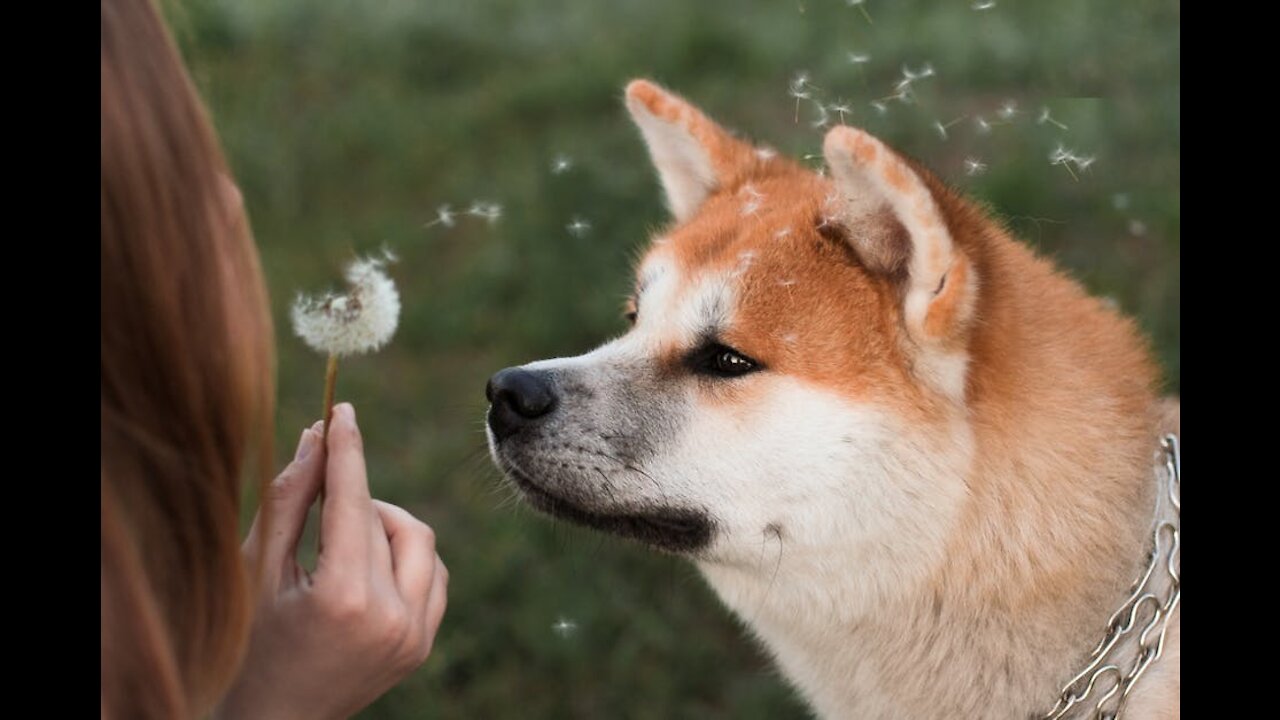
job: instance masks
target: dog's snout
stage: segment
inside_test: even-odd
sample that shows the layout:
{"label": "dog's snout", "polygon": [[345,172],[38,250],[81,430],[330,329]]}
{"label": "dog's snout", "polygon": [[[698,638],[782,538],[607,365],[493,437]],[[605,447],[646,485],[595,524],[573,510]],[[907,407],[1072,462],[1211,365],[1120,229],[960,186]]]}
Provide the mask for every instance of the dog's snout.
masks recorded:
{"label": "dog's snout", "polygon": [[493,375],[486,386],[486,396],[491,404],[488,420],[491,430],[498,439],[503,439],[552,412],[557,404],[557,397],[550,378],[545,373],[517,368],[507,368]]}

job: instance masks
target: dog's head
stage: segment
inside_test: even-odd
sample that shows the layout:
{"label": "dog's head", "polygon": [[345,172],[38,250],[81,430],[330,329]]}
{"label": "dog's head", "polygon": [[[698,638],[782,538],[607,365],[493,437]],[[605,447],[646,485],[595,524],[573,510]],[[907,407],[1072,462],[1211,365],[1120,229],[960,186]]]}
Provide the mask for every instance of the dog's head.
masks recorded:
{"label": "dog's head", "polygon": [[644,80],[626,89],[626,103],[648,147],[676,222],[654,238],[637,269],[628,333],[582,356],[535,362],[496,373],[489,383],[488,435],[495,460],[532,505],[550,514],[714,563],[753,565],[774,538],[800,552],[840,549],[845,562],[883,560],[903,566],[936,557],[964,486],[960,474],[970,455],[964,408],[968,335],[977,296],[977,271],[953,231],[957,202],[937,181],[867,133],[843,125],[828,132],[824,147],[830,178],[736,138],[680,98]]}

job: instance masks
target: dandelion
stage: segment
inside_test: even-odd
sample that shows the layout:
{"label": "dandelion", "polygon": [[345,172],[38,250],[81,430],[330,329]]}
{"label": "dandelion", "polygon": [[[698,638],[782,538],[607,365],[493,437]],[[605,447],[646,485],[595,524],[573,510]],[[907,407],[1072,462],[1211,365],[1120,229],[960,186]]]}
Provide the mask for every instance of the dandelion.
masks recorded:
{"label": "dandelion", "polygon": [[375,351],[387,343],[396,330],[400,308],[400,298],[394,283],[384,272],[385,265],[396,260],[390,252],[384,251],[383,257],[354,260],[346,269],[345,277],[350,286],[349,292],[341,295],[329,293],[317,298],[299,294],[292,308],[291,317],[294,331],[309,347],[328,356],[324,402],[324,432],[326,439],[332,412],[338,358]]}
{"label": "dandelion", "polygon": [[991,9],[996,6],[995,0],[978,0],[972,3],[971,8],[977,11],[983,11]]}
{"label": "dandelion", "polygon": [[438,224],[451,228],[456,224],[455,213],[448,204],[438,206],[436,219],[423,225],[424,229]]}
{"label": "dandelion", "polygon": [[1069,129],[1068,126],[1052,118],[1048,106],[1042,108],[1041,113],[1037,120],[1037,124],[1043,124],[1047,122],[1052,124],[1065,131]]}
{"label": "dandelion", "polygon": [[566,226],[569,233],[579,238],[586,236],[590,231],[592,227],[590,222],[578,216],[574,216]]}
{"label": "dandelion", "polygon": [[569,171],[572,168],[573,162],[571,158],[563,154],[558,154],[552,159],[551,170],[552,174],[559,175]]}
{"label": "dandelion", "polygon": [[1010,121],[1018,114],[1018,110],[1016,101],[1012,99],[1007,99],[1001,106],[997,113],[998,117],[1002,120],[1007,122]]}
{"label": "dandelion", "polygon": [[846,4],[850,7],[857,7],[869,24],[874,24],[871,17],[865,7],[865,0],[846,0]]}
{"label": "dandelion", "polygon": [[977,158],[971,156],[966,158],[963,162],[966,174],[970,176],[976,176],[984,173],[987,169],[987,165]]}
{"label": "dandelion", "polygon": [[578,630],[578,624],[561,616],[552,626],[552,630],[558,635],[563,638],[567,638],[573,635]]}

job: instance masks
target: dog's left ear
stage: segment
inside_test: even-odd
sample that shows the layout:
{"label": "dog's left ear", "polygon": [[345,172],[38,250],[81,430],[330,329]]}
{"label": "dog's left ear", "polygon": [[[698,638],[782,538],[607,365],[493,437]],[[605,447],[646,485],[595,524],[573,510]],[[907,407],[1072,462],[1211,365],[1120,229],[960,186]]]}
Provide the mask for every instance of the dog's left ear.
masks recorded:
{"label": "dog's left ear", "polygon": [[978,283],[970,259],[954,244],[948,225],[930,188],[903,158],[870,134],[855,128],[841,125],[828,132],[824,144],[824,154],[837,189],[840,206],[839,216],[848,230],[848,241],[870,270],[896,274],[905,272],[903,315],[909,334],[925,349],[951,346],[967,327],[973,313]]}
{"label": "dog's left ear", "polygon": [[652,160],[658,171],[670,209],[677,220],[682,222],[690,218],[702,203],[716,188],[727,185],[735,175],[756,161],[755,148],[736,138],[685,100],[646,80],[634,80],[626,88],[626,106],[643,135]]}

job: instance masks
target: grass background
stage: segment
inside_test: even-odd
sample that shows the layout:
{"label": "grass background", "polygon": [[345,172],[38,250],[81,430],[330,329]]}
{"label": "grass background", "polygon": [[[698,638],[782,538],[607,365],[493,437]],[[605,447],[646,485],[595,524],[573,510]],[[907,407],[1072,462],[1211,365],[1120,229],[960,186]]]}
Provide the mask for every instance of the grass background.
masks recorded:
{"label": "grass background", "polygon": [[[1179,11],[1176,1],[999,2],[982,11],[967,2],[803,0],[440,1],[378,0],[193,0],[165,7],[244,194],[268,275],[279,344],[279,449],[282,464],[301,428],[318,416],[324,363],[290,334],[286,309],[295,291],[331,288],[351,256],[390,246],[403,260],[393,268],[405,301],[401,327],[388,350],[343,364],[338,397],[354,401],[363,428],[374,494],[407,507],[438,529],[441,553],[452,570],[449,613],[426,666],[362,714],[366,718],[804,718],[803,707],[687,563],[557,524],[512,503],[488,464],[482,430],[484,382],[496,369],[542,357],[577,354],[623,330],[619,304],[630,285],[630,258],[665,217],[654,173],[621,104],[621,88],[630,77],[650,76],[692,99],[723,123],[794,156],[821,151],[813,101],[797,106],[786,90],[795,72],[806,70],[822,101],[851,103],[848,121],[877,133],[999,212],[1016,234],[1140,320],[1164,365],[1168,391],[1179,389]],[[504,216],[492,225],[474,216],[424,228],[443,203],[462,210],[476,200],[502,203]],[[889,102],[882,116],[868,102],[892,94],[904,64],[916,71],[927,61],[937,74],[915,82],[915,103]],[[1076,179],[1048,156],[1059,143],[1097,161]],[[1020,112],[983,133],[976,117],[995,123],[1008,99]],[[575,215],[592,223],[581,238],[565,230]],[[559,153],[573,159],[568,172],[551,172]],[[966,157],[986,164],[983,174],[966,174]],[[944,140],[932,126],[957,119]],[[1045,107],[1066,129],[1038,120]],[[570,634],[552,629],[561,619],[577,626]],[[869,54],[867,63],[851,64],[848,53]]]}

